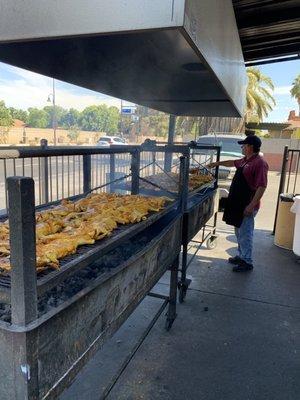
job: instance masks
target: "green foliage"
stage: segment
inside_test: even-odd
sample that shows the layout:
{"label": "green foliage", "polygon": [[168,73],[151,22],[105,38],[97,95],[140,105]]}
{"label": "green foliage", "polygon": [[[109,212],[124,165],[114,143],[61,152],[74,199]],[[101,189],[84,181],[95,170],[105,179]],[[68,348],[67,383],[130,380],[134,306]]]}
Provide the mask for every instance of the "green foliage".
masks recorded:
{"label": "green foliage", "polygon": [[158,111],[141,106],[137,106],[136,112],[136,116],[140,119],[137,122],[133,123],[131,128],[137,135],[141,134],[145,135],[161,137],[166,137],[168,133],[169,115]]}
{"label": "green foliage", "polygon": [[94,131],[98,131],[105,132],[108,134],[116,134],[118,129],[119,117],[119,110],[115,107],[109,107],[105,105],[94,105],[85,108],[82,112],[80,118],[80,126],[83,130]]}
{"label": "green foliage", "polygon": [[67,135],[71,142],[76,142],[79,136],[79,132],[78,129],[74,128],[71,128],[68,133]]}
{"label": "green foliage", "polygon": [[15,107],[10,107],[9,110],[11,115],[13,119],[18,119],[26,123],[28,122],[28,112],[25,110],[19,109],[13,108]]}
{"label": "green foliage", "polygon": [[[56,127],[63,125],[61,123],[61,122],[67,113],[67,110],[59,106],[55,106],[55,115],[54,112],[54,107],[52,106],[47,106],[42,109],[46,112],[47,116],[47,128],[52,128],[54,123],[55,123]],[[55,120],[52,119],[55,118]]]}
{"label": "green foliage", "polygon": [[300,115],[300,73],[295,79],[293,82],[292,87],[290,92],[292,97],[293,97],[297,100],[299,108],[299,117]]}
{"label": "green foliage", "polygon": [[0,101],[0,143],[2,144],[6,144],[7,142],[9,129],[13,124],[13,119],[9,110],[5,105],[5,101]]}
{"label": "green foliage", "polygon": [[272,94],[274,89],[273,81],[267,76],[261,73],[260,69],[253,67],[248,67],[247,72],[248,82],[246,96],[246,114],[245,116],[246,122],[259,122],[263,120],[273,108],[276,103],[274,98]]}
{"label": "green foliage", "polygon": [[11,127],[13,124],[13,118],[11,114],[9,109],[5,106],[5,102],[4,101],[0,101],[0,126],[7,127]]}
{"label": "green foliage", "polygon": [[60,121],[60,125],[66,129],[70,129],[76,127],[76,129],[79,125],[80,117],[80,112],[77,110],[73,108],[72,108],[63,114]]}
{"label": "green foliage", "polygon": [[42,110],[35,108],[29,108],[28,111],[29,112],[28,119],[28,124],[30,127],[39,128],[47,128],[49,121],[49,117],[48,113],[44,110]]}

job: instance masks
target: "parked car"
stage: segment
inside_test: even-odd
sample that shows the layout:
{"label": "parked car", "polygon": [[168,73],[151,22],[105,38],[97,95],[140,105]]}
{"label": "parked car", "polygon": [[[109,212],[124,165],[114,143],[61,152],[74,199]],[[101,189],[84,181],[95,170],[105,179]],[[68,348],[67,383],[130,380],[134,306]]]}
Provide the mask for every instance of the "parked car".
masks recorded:
{"label": "parked car", "polygon": [[99,140],[96,145],[99,147],[110,147],[110,145],[108,141],[100,140]]}
{"label": "parked car", "polygon": [[121,137],[117,136],[103,136],[99,138],[99,141],[103,142],[104,141],[108,143],[110,145],[127,145],[127,143],[125,139]]}
{"label": "parked car", "polygon": [[[241,149],[241,145],[238,144],[238,141],[245,139],[245,136],[229,135],[208,135],[200,137],[197,141],[197,144],[202,145],[212,145],[221,146],[220,160],[223,161],[231,159],[239,159],[243,157]],[[233,171],[234,169],[229,167],[225,167],[221,166],[219,169],[219,179],[228,179]]]}

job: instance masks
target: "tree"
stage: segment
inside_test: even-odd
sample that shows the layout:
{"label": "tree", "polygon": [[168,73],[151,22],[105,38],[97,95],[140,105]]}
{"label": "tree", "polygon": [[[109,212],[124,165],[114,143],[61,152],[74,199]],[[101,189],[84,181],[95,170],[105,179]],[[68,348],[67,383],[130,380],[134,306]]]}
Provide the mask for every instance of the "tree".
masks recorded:
{"label": "tree", "polygon": [[28,112],[25,110],[19,109],[13,108],[15,107],[10,107],[9,110],[11,114],[12,118],[21,120],[22,121],[25,123],[27,123],[28,119]]}
{"label": "tree", "polygon": [[273,108],[276,103],[272,93],[274,89],[274,86],[271,78],[261,73],[260,69],[253,67],[247,68],[247,73],[248,81],[246,95],[246,109],[245,118],[246,122],[259,122],[263,120]]}
{"label": "tree", "polygon": [[48,115],[46,111],[35,108],[29,108],[28,111],[29,112],[28,119],[28,124],[30,127],[39,128],[46,128],[48,125]]}
{"label": "tree", "polygon": [[300,115],[300,73],[295,79],[293,82],[292,87],[290,91],[292,97],[293,97],[297,100],[299,109],[299,117]]}
{"label": "tree", "polygon": [[80,119],[80,112],[77,110],[73,108],[69,109],[64,115],[62,115],[60,123],[62,127],[66,128],[67,129],[72,129],[76,127],[77,128],[79,127]]}
{"label": "tree", "polygon": [[120,115],[119,111],[117,107],[112,106],[108,108],[108,118],[106,122],[107,125],[103,127],[103,131],[107,132],[109,134],[113,135],[117,133],[118,131],[118,127],[120,116]]}
{"label": "tree", "polygon": [[79,133],[78,129],[74,128],[70,128],[70,130],[69,130],[67,135],[71,142],[76,142],[78,138],[80,133]]}
{"label": "tree", "polygon": [[80,126],[81,126],[83,130],[92,131],[99,131],[100,129],[102,117],[101,112],[99,106],[93,105],[88,107],[87,107],[82,111],[80,119]]}
{"label": "tree", "polygon": [[13,119],[9,110],[5,105],[5,101],[0,101],[0,143],[2,144],[6,144],[7,142],[9,129],[13,124]]}
{"label": "tree", "polygon": [[108,107],[105,105],[94,105],[85,108],[82,112],[80,118],[80,125],[83,130],[94,131],[100,131],[105,132],[108,134],[114,134],[117,132],[119,120],[119,110],[115,107]]}
{"label": "tree", "polygon": [[[55,121],[56,127],[57,127],[62,125],[62,121],[67,113],[67,110],[59,106],[55,106]],[[54,108],[53,106],[45,106],[43,109],[43,111],[45,111],[47,115],[47,128],[53,128]]]}

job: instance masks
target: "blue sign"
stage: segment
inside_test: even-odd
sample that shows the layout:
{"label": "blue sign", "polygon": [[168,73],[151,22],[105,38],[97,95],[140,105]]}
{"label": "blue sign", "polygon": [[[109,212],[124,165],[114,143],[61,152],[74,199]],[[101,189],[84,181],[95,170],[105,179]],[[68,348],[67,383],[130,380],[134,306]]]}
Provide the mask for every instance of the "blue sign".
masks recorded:
{"label": "blue sign", "polygon": [[135,108],[130,107],[126,108],[123,107],[122,110],[122,114],[130,115],[135,113]]}

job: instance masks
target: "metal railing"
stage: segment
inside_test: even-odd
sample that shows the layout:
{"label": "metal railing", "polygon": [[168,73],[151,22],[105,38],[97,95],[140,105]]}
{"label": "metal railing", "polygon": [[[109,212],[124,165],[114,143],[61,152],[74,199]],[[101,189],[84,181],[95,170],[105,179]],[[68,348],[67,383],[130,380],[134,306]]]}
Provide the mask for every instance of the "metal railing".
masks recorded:
{"label": "metal railing", "polygon": [[[24,176],[33,178],[35,182],[35,201],[37,206],[53,202],[87,192],[91,189],[98,188],[94,191],[114,191],[114,181],[120,179],[126,180],[131,173],[132,165],[132,156],[140,146],[114,146],[108,149],[103,149],[99,147],[48,147],[47,141],[41,140],[41,147],[0,147],[0,210],[5,214],[8,204],[6,182],[6,178],[12,176]],[[151,151],[141,151],[139,162],[140,167],[139,176],[144,177],[157,173],[159,168],[164,166],[164,154]]]}
{"label": "metal railing", "polygon": [[284,149],[283,157],[279,187],[277,199],[277,203],[274,224],[273,230],[273,234],[275,234],[277,219],[280,197],[281,194],[288,194],[294,196],[300,194],[300,149],[290,149],[286,145]]}
{"label": "metal railing", "polygon": [[95,192],[119,190],[114,182],[118,180],[128,181],[127,187],[131,187],[131,180],[129,176],[132,172],[133,154],[138,151],[139,155],[138,163],[139,167],[138,176],[144,178],[166,171],[166,158],[170,164],[170,171],[179,173],[180,157],[183,153],[190,157],[190,166],[205,165],[212,157],[209,146],[204,153],[197,148],[191,149],[185,144],[171,146],[168,152],[164,150],[169,146],[161,146],[161,152],[158,145],[152,149],[146,146],[114,146],[110,148],[90,147],[48,147],[46,140],[41,140],[41,147],[0,147],[0,210],[5,213],[8,205],[6,185],[6,178],[12,176],[24,176],[33,178],[35,182],[35,201],[37,206],[53,202],[81,194],[95,188]]}
{"label": "metal railing", "polygon": [[0,147],[0,208],[4,213],[8,206],[6,183],[6,178],[12,176],[24,176],[33,178],[35,182],[35,197],[36,205],[42,205],[84,193],[94,188],[98,188],[97,191],[106,191],[111,190],[109,183],[120,176],[126,176],[130,174],[132,166],[132,156],[136,150],[136,146],[129,146],[117,148],[103,149],[95,147],[48,147],[44,141],[40,147]]}

